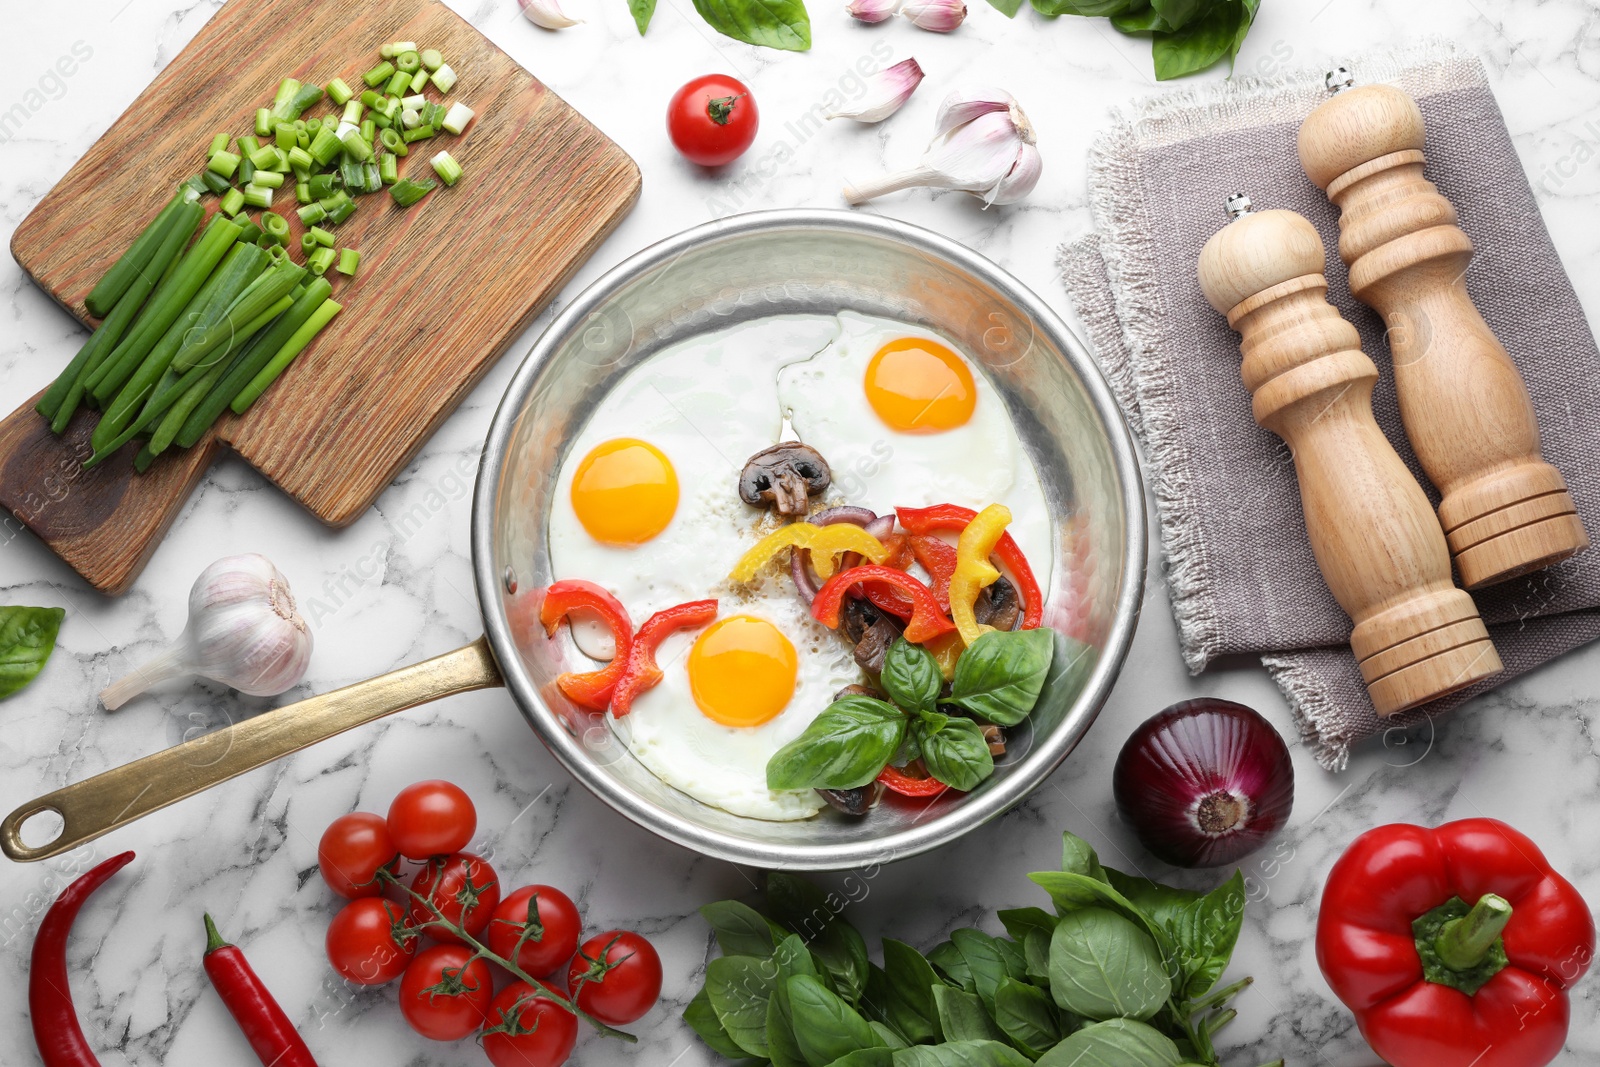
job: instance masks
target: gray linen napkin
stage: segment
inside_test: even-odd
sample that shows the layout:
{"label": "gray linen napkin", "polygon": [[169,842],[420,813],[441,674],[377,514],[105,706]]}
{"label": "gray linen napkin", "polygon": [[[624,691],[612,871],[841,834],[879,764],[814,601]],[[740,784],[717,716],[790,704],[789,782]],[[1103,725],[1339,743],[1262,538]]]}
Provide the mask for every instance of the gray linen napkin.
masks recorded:
{"label": "gray linen napkin", "polygon": [[[1303,737],[1324,767],[1342,769],[1352,745],[1387,730],[1414,726],[1600,635],[1600,547],[1534,575],[1475,594],[1507,670],[1458,694],[1386,720],[1376,716],[1346,642],[1352,625],[1321,579],[1305,533],[1296,478],[1286,445],[1254,422],[1239,371],[1238,337],[1205,300],[1194,273],[1201,246],[1228,221],[1221,207],[1228,193],[1245,191],[1259,208],[1290,208],[1308,217],[1325,238],[1330,299],[1355,326],[1382,375],[1373,402],[1379,424],[1437,504],[1402,431],[1381,319],[1349,295],[1346,269],[1337,256],[1338,212],[1299,169],[1295,138],[1301,119],[1326,98],[1321,69],[1267,82],[1238,80],[1210,89],[1162,96],[1119,114],[1090,152],[1090,190],[1097,232],[1062,248],[1059,263],[1070,301],[1142,445],[1157,504],[1168,581],[1186,663],[1196,673],[1221,654],[1259,654],[1291,704]],[[1427,122],[1427,175],[1454,204],[1478,251],[1467,277],[1468,290],[1526,378],[1539,417],[1545,457],[1563,472],[1590,535],[1600,535],[1600,352],[1548,235],[1480,62],[1443,44],[1430,44],[1351,63],[1359,82],[1393,82],[1417,98]]]}

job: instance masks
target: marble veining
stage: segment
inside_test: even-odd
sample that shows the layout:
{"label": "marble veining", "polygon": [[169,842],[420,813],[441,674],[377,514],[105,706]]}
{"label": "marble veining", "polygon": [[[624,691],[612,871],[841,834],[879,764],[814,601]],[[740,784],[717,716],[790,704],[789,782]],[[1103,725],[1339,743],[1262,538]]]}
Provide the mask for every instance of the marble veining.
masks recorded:
{"label": "marble veining", "polygon": [[[353,808],[383,809],[398,787],[424,777],[450,777],[471,791],[482,816],[478,845],[509,881],[555,883],[578,901],[591,931],[628,925],[652,936],[666,960],[666,1000],[640,1026],[637,1050],[585,1037],[575,1063],[690,1067],[715,1062],[677,1018],[703,971],[710,941],[698,905],[752,892],[756,872],[699,858],[636,829],[573,783],[539,744],[502,690],[419,708],[316,747],[45,864],[5,869],[0,900],[0,1063],[36,1062],[24,1009],[29,943],[44,906],[76,871],[127,847],[140,856],[80,917],[70,955],[84,1027],[107,1065],[244,1063],[251,1054],[199,970],[204,908],[242,945],[324,1064],[483,1064],[474,1044],[432,1045],[404,1027],[389,990],[349,990],[322,959],[323,932],[337,905],[315,872],[315,842],[329,819]],[[854,26],[834,2],[812,4],[816,47],[808,56],[759,51],[712,35],[685,0],[663,0],[648,38],[640,40],[620,0],[565,0],[584,25],[556,36],[525,23],[512,0],[455,2],[462,14],[599,125],[639,161],[646,177],[641,204],[557,298],[557,309],[626,254],[689,225],[740,209],[839,206],[843,181],[909,165],[922,153],[940,97],[955,87],[996,84],[1017,95],[1037,128],[1045,176],[1026,204],[986,211],[964,194],[898,193],[867,208],[936,229],[994,258],[1059,308],[1064,304],[1052,264],[1057,245],[1089,229],[1083,158],[1107,108],[1155,91],[1147,43],[1118,37],[1103,21],[1004,17],[976,0],[966,24],[948,38],[920,32],[900,18],[877,28]],[[287,573],[317,633],[309,678],[283,701],[331,689],[460,645],[480,633],[469,562],[470,475],[491,414],[517,359],[554,312],[546,311],[366,516],[342,531],[325,529],[236,460],[212,468],[134,590],[116,602],[97,597],[28,535],[0,522],[0,601],[65,606],[59,653],[29,692],[0,706],[0,808],[276,704],[206,685],[165,687],[113,714],[96,707],[95,692],[182,631],[185,593],[201,563],[230,552],[264,551]],[[1282,1056],[1298,1066],[1365,1067],[1377,1063],[1318,974],[1311,938],[1323,874],[1346,841],[1376,822],[1496,815],[1526,830],[1593,901],[1600,899],[1593,821],[1600,812],[1600,759],[1593,685],[1600,649],[1587,649],[1492,694],[1452,718],[1360,751],[1342,776],[1326,775],[1297,747],[1298,801],[1289,830],[1245,865],[1252,901],[1232,973],[1257,977],[1224,1041],[1238,1067]],[[1238,62],[1245,76],[1326,64],[1376,45],[1441,34],[1482,55],[1566,266],[1591,312],[1600,305],[1600,10],[1585,0],[1268,0]],[[999,823],[942,852],[855,875],[847,915],[874,942],[885,933],[927,948],[959,922],[998,931],[994,908],[1042,901],[1024,875],[1057,862],[1060,828],[1088,837],[1109,864],[1166,877],[1114,815],[1108,777],[1117,748],[1138,721],[1174,700],[1209,693],[1254,704],[1289,734],[1288,712],[1261,669],[1225,662],[1197,679],[1184,674],[1158,567],[1152,567],[1150,593],[1128,668],[1095,728],[1061,771]],[[21,104],[24,118],[0,130],[0,234],[6,234],[219,5],[215,1],[83,0],[73,5],[8,5],[12,59],[0,67],[0,112]],[[716,69],[746,79],[762,105],[763,133],[746,159],[713,178],[676,158],[662,131],[666,97],[685,79]],[[9,409],[45,385],[81,341],[81,331],[7,259],[0,266],[0,385]],[[915,55],[929,78],[905,110],[880,127],[806,121],[830,93],[854,94],[856,62],[887,63]],[[1593,978],[1575,991],[1566,1065],[1600,1059],[1600,987]],[[58,56],[79,56],[71,78],[49,78]]]}

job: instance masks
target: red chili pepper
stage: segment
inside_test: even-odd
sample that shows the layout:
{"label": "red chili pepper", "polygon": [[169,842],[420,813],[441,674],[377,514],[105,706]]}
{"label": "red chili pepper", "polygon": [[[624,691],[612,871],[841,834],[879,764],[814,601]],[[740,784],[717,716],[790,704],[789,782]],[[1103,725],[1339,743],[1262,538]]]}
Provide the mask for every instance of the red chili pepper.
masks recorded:
{"label": "red chili pepper", "polygon": [[599,711],[607,710],[614,690],[628,663],[633,641],[633,628],[626,610],[614,596],[595,583],[577,579],[556,581],[546,591],[540,610],[540,620],[548,636],[553,636],[562,621],[574,609],[594,610],[610,629],[615,642],[615,655],[607,666],[597,671],[563,673],[556,678],[557,685],[568,698],[581,705]]}
{"label": "red chili pepper", "polygon": [[903,634],[909,642],[921,643],[955,629],[954,623],[940,611],[937,603],[928,587],[907,572],[880,565],[865,565],[835,574],[821,587],[812,603],[812,616],[832,629],[839,626],[843,598],[849,589],[860,583],[883,583],[899,589],[910,595],[914,603],[914,611]]}
{"label": "red chili pepper", "polygon": [[[1003,534],[996,546],[995,553],[1010,571],[1018,586],[1024,609],[1021,629],[1037,628],[1042,622],[1042,592],[1026,558],[1009,532]],[[938,531],[958,532],[965,528],[978,514],[972,509],[952,504],[941,504],[923,508],[896,508],[899,524],[913,535],[934,533]]]}
{"label": "red chili pepper", "polygon": [[99,1063],[82,1030],[71,996],[66,958],[66,947],[72,924],[81,908],[94,891],[135,858],[135,854],[130,851],[112,857],[83,874],[62,892],[47,912],[36,935],[32,950],[29,989],[29,1013],[37,1047],[44,1067],[98,1067]]}
{"label": "red chili pepper", "polygon": [[1332,989],[1354,1014],[1363,1035],[1378,1055],[1397,1067],[1543,1067],[1562,1051],[1570,1019],[1566,989],[1587,971],[1595,950],[1595,928],[1589,909],[1574,887],[1553,870],[1533,842],[1502,822],[1480,818],[1449,823],[1434,830],[1403,823],[1375,828],[1355,840],[1332,868],[1321,902],[1316,941],[1318,962]]}
{"label": "red chili pepper", "polygon": [[210,915],[206,914],[204,919],[208,940],[203,959],[203,966],[214,987],[262,1063],[268,1067],[316,1067],[316,1061],[288,1017],[256,974],[240,949],[223,940]]}
{"label": "red chili pepper", "polygon": [[625,717],[631,710],[632,700],[641,692],[658,684],[663,675],[654,657],[663,639],[674,630],[700,627],[710,623],[716,617],[718,602],[715,598],[681,604],[655,613],[645,621],[634,638],[625,668],[611,698],[611,710],[617,718]]}
{"label": "red chili pepper", "polygon": [[891,766],[885,766],[876,779],[892,792],[905,796],[923,798],[937,796],[951,787],[931,776],[919,777],[905,774],[902,770]]}

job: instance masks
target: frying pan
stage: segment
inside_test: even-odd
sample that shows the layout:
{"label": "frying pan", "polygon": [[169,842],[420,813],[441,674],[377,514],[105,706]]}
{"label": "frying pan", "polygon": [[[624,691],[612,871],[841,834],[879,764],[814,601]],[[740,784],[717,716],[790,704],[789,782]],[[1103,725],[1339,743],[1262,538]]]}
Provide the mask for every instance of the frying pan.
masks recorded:
{"label": "frying pan", "polygon": [[[1127,653],[1141,604],[1146,542],[1142,489],[1132,441],[1103,379],[1078,340],[1037,296],[983,257],[932,232],[889,219],[840,211],[754,212],[699,226],[646,249],[603,276],[550,325],[519,368],[496,412],[484,447],[472,511],[472,564],[486,635],[465,647],[398,671],[267,712],[24,803],[0,823],[0,848],[15,861],[42,860],[316,742],[410,707],[459,693],[504,685],[542,741],[575,778],[613,808],[656,834],[711,857],[767,868],[843,869],[915,855],[957,838],[1016,805],[1061,764],[1093,722]],[[863,819],[827,811],[804,822],[769,822],[735,815],[698,802],[653,776],[618,743],[599,717],[570,705],[553,684],[563,669],[587,669],[565,638],[549,641],[536,621],[541,593],[550,580],[545,531],[559,469],[588,412],[630,369],[662,348],[697,334],[780,313],[834,313],[845,308],[937,330],[980,365],[1004,402],[1044,488],[1052,519],[1051,572],[1042,576],[1046,624],[1057,631],[1057,663],[1025,728],[1012,732],[998,772],[971,793],[911,804],[889,799]],[[46,844],[24,844],[21,824],[46,811],[60,815],[61,831]]]}

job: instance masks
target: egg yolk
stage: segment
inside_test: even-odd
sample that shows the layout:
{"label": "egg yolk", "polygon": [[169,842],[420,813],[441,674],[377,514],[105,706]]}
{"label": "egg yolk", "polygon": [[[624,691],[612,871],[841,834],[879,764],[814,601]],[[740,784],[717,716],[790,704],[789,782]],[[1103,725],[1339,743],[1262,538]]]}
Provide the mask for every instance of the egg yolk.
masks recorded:
{"label": "egg yolk", "polygon": [[577,468],[571,487],[571,504],[584,529],[596,540],[610,545],[627,546],[642,544],[662,532],[673,518],[679,497],[678,481],[672,464],[659,449],[645,441],[631,438],[617,438],[599,444],[586,455]]}
{"label": "egg yolk", "polygon": [[794,693],[798,666],[795,648],[788,638],[768,620],[750,616],[733,616],[714,623],[697,638],[689,654],[687,668],[693,698],[704,715],[720,724],[732,727],[753,727],[771,720],[784,710]]}
{"label": "egg yolk", "polygon": [[871,358],[865,375],[864,390],[870,406],[887,425],[900,432],[932,434],[963,426],[972,416],[977,398],[973,374],[963,359],[949,348],[932,340],[906,337],[889,341]]}

